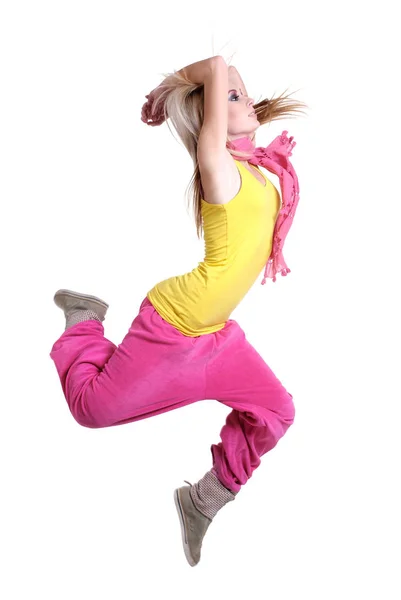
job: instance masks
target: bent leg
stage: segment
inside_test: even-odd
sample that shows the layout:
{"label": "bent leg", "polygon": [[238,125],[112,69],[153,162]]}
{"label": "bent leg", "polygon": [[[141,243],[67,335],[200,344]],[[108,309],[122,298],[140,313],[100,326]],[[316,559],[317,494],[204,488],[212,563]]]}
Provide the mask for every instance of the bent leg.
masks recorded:
{"label": "bent leg", "polygon": [[216,333],[216,351],[210,359],[207,367],[206,392],[208,398],[213,398],[234,409],[229,414],[220,434],[222,442],[211,446],[213,461],[213,472],[226,487],[234,492],[238,492],[251,476],[260,463],[260,457],[272,449],[294,421],[295,411],[292,395],[287,391],[254,347],[247,341],[244,333],[236,321],[229,320],[225,328]]}
{"label": "bent leg", "polygon": [[145,418],[168,411],[204,398],[204,370],[194,358],[196,351],[193,338],[184,335],[161,318],[146,297],[126,336],[118,347],[104,337],[103,323],[93,320],[81,322],[67,329],[53,346],[50,356],[55,363],[70,411],[79,424],[92,428],[104,427],[126,423]]}

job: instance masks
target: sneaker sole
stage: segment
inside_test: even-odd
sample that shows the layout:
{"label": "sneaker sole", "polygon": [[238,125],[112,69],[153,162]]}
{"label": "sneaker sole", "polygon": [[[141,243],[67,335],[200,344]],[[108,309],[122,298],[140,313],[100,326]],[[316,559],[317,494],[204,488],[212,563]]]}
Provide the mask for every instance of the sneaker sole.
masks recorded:
{"label": "sneaker sole", "polygon": [[179,491],[177,488],[174,492],[174,498],[175,504],[179,518],[180,522],[182,539],[183,547],[187,561],[191,566],[195,566],[197,564],[194,560],[191,555],[189,546],[187,540],[185,525],[185,519],[179,497]]}

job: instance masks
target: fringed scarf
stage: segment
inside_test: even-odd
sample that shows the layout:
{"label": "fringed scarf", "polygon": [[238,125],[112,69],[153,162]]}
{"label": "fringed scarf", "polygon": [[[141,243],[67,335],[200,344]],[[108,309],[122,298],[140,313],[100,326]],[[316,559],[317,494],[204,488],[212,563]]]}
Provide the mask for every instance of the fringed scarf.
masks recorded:
{"label": "fringed scarf", "polygon": [[287,137],[288,131],[284,131],[278,136],[266,147],[255,147],[253,142],[246,136],[227,143],[227,147],[233,150],[249,153],[250,157],[243,157],[233,154],[233,158],[243,161],[247,160],[250,164],[262,166],[279,177],[282,200],[282,205],[276,220],[273,237],[272,251],[266,264],[262,286],[266,283],[268,277],[276,281],[276,275],[279,271],[283,277],[291,272],[284,259],[283,252],[284,241],[291,226],[299,200],[299,187],[297,175],[288,157],[292,155],[292,149],[296,144],[292,137]]}

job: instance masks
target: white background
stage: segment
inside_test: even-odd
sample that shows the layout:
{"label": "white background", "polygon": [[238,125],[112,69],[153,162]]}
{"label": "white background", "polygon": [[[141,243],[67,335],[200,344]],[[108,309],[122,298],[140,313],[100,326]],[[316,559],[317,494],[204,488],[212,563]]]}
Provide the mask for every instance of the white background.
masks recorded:
{"label": "white background", "polygon": [[[9,2],[2,2],[0,12],[1,317],[1,557],[0,596],[6,600],[36,598],[58,600],[189,598],[333,599],[400,598],[399,387],[400,338],[399,151],[400,120],[397,90],[400,52],[395,3],[320,2],[158,2],[139,5],[127,1]],[[261,286],[261,275],[232,316],[294,398],[297,420],[236,497],[215,518],[204,539],[201,562],[193,569],[186,563],[172,491],[188,480],[194,483],[211,467],[211,443],[217,443],[229,409],[212,399],[124,426],[93,430],[77,425],[70,413],[49,351],[66,326],[63,313],[52,301],[57,288],[67,288],[102,297],[110,306],[104,325],[106,338],[120,344],[149,289],[160,280],[192,270],[203,259],[204,242],[196,237],[194,218],[184,195],[194,167],[187,151],[166,126],[150,128],[139,120],[145,96],[164,79],[162,74],[219,53],[232,60],[256,102],[287,89],[309,106],[308,114],[258,128],[257,145],[266,145],[286,128],[297,143],[291,159],[300,180],[300,202],[283,252],[292,273]]]}

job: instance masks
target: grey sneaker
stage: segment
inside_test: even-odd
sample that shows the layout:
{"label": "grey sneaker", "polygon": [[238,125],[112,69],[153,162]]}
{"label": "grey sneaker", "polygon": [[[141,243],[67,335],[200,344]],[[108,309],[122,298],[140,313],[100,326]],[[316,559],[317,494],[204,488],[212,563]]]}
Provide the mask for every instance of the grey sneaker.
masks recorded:
{"label": "grey sneaker", "polygon": [[180,521],[183,546],[186,558],[189,564],[193,566],[199,563],[201,555],[201,547],[204,536],[212,520],[205,516],[196,508],[190,495],[190,483],[186,481],[189,485],[178,488],[174,492],[174,499]]}
{"label": "grey sneaker", "polygon": [[55,293],[54,300],[55,304],[63,310],[66,318],[74,311],[79,310],[93,310],[98,316],[100,321],[104,321],[107,310],[109,305],[98,297],[80,293],[65,289],[60,289]]}

